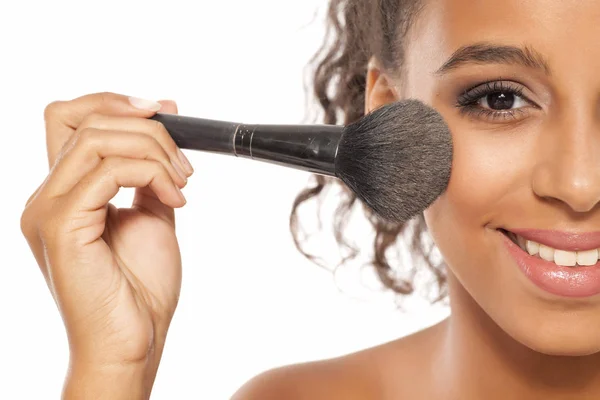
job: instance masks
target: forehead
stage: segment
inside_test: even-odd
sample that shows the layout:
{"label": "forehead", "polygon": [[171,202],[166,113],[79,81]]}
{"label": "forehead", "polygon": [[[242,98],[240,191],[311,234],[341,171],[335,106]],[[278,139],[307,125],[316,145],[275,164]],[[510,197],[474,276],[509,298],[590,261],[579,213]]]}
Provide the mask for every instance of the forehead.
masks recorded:
{"label": "forehead", "polygon": [[548,59],[550,65],[559,69],[579,67],[582,63],[589,68],[591,62],[596,72],[600,66],[600,1],[596,0],[429,0],[413,26],[412,35],[405,44],[408,50],[407,54],[410,58],[411,47],[419,53],[418,59],[430,65],[421,65],[431,72],[440,67],[453,52],[463,46],[479,42],[487,42],[497,44],[522,46],[527,45],[534,48]]}

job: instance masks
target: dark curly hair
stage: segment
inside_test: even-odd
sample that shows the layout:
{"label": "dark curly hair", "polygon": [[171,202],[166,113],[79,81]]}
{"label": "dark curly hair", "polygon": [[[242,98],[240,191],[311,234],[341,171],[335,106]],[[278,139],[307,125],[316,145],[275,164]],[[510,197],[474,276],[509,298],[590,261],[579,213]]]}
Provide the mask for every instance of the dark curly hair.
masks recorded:
{"label": "dark curly hair", "polygon": [[[309,62],[312,93],[317,99],[322,110],[324,124],[335,124],[343,120],[343,124],[350,123],[364,116],[366,77],[370,57],[375,57],[383,71],[401,71],[404,57],[403,43],[412,22],[423,7],[423,0],[331,0],[327,12],[327,25],[324,43]],[[360,253],[356,245],[350,243],[345,233],[352,212],[359,203],[374,231],[374,252],[370,262],[385,287],[400,295],[413,294],[417,268],[413,265],[404,276],[398,277],[398,268],[392,268],[388,251],[396,247],[399,236],[409,233],[409,225],[413,223],[410,242],[411,255],[420,257],[434,277],[435,290],[431,302],[436,302],[445,298],[447,294],[445,265],[442,261],[435,263],[432,258],[433,243],[426,249],[423,235],[428,235],[425,220],[422,214],[405,224],[391,224],[378,217],[357,198],[355,194],[338,179],[313,174],[310,184],[298,194],[293,204],[289,222],[294,242],[298,250],[312,262],[327,268],[317,256],[306,251],[303,243],[309,236],[300,237],[304,230],[299,224],[298,209],[300,205],[311,200],[317,200],[318,209],[334,184],[339,186],[341,198],[333,217],[333,233],[342,255],[342,260],[336,267],[356,258]]]}

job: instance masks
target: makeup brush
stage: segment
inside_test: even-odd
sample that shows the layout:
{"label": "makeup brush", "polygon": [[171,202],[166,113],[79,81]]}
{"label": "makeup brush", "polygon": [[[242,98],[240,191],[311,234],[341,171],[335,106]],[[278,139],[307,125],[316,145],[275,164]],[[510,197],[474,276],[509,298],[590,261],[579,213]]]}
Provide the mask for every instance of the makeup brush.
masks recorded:
{"label": "makeup brush", "polygon": [[276,164],[317,174],[336,177],[342,181],[379,216],[390,222],[406,222],[427,208],[446,190],[450,178],[453,150],[451,134],[442,116],[430,107],[417,100],[405,100],[386,105],[345,126],[335,125],[250,125],[169,114],[159,113],[150,118],[162,123],[180,148],[232,155]]}

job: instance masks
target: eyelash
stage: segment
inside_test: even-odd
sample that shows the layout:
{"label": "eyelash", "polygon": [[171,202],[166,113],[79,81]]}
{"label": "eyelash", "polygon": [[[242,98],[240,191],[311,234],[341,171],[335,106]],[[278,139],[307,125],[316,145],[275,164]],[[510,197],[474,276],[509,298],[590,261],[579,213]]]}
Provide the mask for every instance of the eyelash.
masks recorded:
{"label": "eyelash", "polygon": [[520,114],[521,116],[526,113],[522,108],[503,110],[496,110],[484,108],[478,105],[480,100],[491,94],[498,93],[510,94],[520,98],[526,102],[533,105],[533,102],[523,95],[524,87],[511,82],[501,81],[488,81],[467,90],[458,97],[456,105],[462,114],[486,119],[493,121],[510,119],[517,120]]}

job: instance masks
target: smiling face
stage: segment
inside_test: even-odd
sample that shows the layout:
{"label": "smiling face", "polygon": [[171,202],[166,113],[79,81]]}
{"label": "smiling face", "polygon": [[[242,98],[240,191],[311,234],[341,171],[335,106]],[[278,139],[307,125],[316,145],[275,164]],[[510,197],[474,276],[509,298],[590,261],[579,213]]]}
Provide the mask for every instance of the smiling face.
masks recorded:
{"label": "smiling face", "polygon": [[[429,0],[405,41],[406,56],[403,81],[392,82],[400,97],[418,98],[436,108],[445,118],[452,132],[454,143],[453,171],[448,190],[424,213],[427,225],[450,270],[451,297],[470,296],[499,327],[520,343],[546,354],[580,355],[600,352],[600,295],[572,297],[549,292],[527,278],[507,249],[504,237],[498,230],[536,229],[572,232],[600,231],[600,215],[597,204],[600,199],[600,48],[600,1],[526,0],[483,1],[461,0]],[[582,276],[571,275],[572,285]],[[452,305],[460,307],[460,300]]]}

